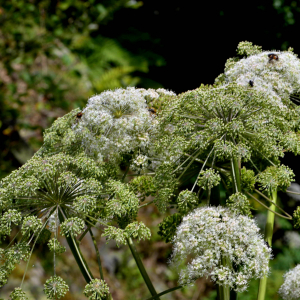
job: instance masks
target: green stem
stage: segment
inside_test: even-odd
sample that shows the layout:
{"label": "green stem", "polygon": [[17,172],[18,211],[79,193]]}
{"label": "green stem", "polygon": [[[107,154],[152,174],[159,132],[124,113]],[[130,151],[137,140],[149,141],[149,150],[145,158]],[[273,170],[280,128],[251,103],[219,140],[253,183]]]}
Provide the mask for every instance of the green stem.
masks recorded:
{"label": "green stem", "polygon": [[[157,296],[161,296],[171,292],[175,290],[183,288],[183,286],[176,286],[178,287],[174,287],[164,291],[158,294],[157,295]],[[147,300],[151,300],[156,299],[156,296],[149,298],[145,299]]]}
{"label": "green stem", "polygon": [[144,204],[139,206],[138,208],[139,208],[149,205],[155,201],[153,200],[150,201]]}
{"label": "green stem", "polygon": [[155,299],[159,299],[159,298],[155,289],[147,273],[139,255],[131,238],[129,238],[131,237],[127,238],[127,242],[137,265],[142,276],[154,300]]}
{"label": "green stem", "polygon": [[[48,218],[43,225],[38,234],[34,242],[29,256],[28,261],[26,265],[25,271],[23,275],[22,281],[21,282],[20,287],[21,289],[25,278],[26,272],[27,272],[30,260],[31,257],[36,243],[40,235],[40,234],[47,224],[47,222],[49,218],[48,216]],[[49,216],[51,215],[50,213]]]}
{"label": "green stem", "polygon": [[[235,157],[232,157],[231,162],[231,169],[233,184],[233,189],[234,193],[241,192],[241,175],[240,171],[241,165],[241,160]],[[227,299],[233,300],[237,300],[238,296],[237,292],[234,291],[229,289],[229,298]],[[225,300],[228,295],[227,294],[225,295],[224,293],[224,298]]]}
{"label": "green stem", "polygon": [[[73,236],[70,235],[65,237],[72,253],[76,261],[81,272],[87,283],[88,283],[94,278],[90,270],[89,269],[87,264],[84,258],[76,241]],[[65,221],[66,218],[68,218],[65,211],[60,206],[59,212],[58,210],[59,215],[59,219],[61,223]]]}
{"label": "green stem", "polygon": [[[219,289],[220,299],[225,300],[230,300],[230,288],[229,286],[219,285]],[[223,266],[231,267],[231,263],[226,257],[222,256],[221,261]]]}
{"label": "green stem", "polygon": [[89,232],[93,241],[93,242],[95,249],[97,257],[98,265],[99,267],[100,277],[103,281],[104,279],[104,277],[102,267],[100,256],[100,254],[98,248],[97,243],[93,234],[92,230],[90,229],[89,228]]}
{"label": "green stem", "polygon": [[240,162],[237,158],[233,157],[231,160],[231,167],[234,190],[234,193],[241,192],[241,188],[240,171]]}
{"label": "green stem", "polygon": [[[271,206],[269,207],[256,198],[251,194],[248,192],[246,192],[246,194],[259,203],[263,206],[269,211],[274,214],[286,219],[291,220],[292,220],[292,217],[291,216],[287,217],[278,213],[273,210],[270,209]],[[271,203],[275,204],[272,200]],[[278,205],[274,205],[274,209],[275,207],[276,206]]]}
{"label": "green stem", "polygon": [[[219,171],[224,174],[228,174],[229,173],[228,170],[225,169],[211,164],[212,163],[206,163],[206,165],[215,169]],[[195,161],[200,162],[202,165],[204,162],[204,161],[198,158],[196,158]],[[184,155],[188,157],[190,157],[192,156],[186,153],[181,153]]]}
{"label": "green stem", "polygon": [[[275,215],[274,213],[270,211],[271,210],[275,211],[276,207],[275,207],[277,199],[277,191],[276,189],[272,191],[272,195],[271,196],[274,203],[271,203],[270,208],[268,211],[267,216],[267,220],[265,230],[265,240],[271,248],[272,244],[272,238],[273,234],[274,222]],[[267,276],[264,276],[264,277],[260,279],[259,286],[259,288],[257,300],[264,300],[265,298],[267,283]]]}
{"label": "green stem", "polygon": [[272,203],[281,211],[288,217],[291,219],[292,219],[292,216],[290,215],[286,212],[279,206],[270,199],[267,197],[262,193],[258,190],[256,189],[254,189],[254,191],[263,197],[268,201]]}
{"label": "green stem", "polygon": [[88,226],[87,227],[85,231],[84,231],[80,237],[79,237],[78,241],[80,244],[82,240],[87,233],[88,231],[89,233],[89,231],[92,226],[90,225]]}

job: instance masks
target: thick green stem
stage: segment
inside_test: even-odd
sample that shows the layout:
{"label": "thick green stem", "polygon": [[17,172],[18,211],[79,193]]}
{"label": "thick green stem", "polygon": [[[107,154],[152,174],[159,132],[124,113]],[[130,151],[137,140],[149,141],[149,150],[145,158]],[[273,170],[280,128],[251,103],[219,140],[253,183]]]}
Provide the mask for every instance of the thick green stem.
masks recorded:
{"label": "thick green stem", "polygon": [[[218,286],[219,290],[220,299],[223,300],[230,300],[230,287],[228,286],[220,285]],[[231,263],[226,257],[222,256],[222,260],[221,258],[222,264],[224,266],[231,267]]]}
{"label": "thick green stem", "polygon": [[100,254],[98,248],[97,243],[93,234],[92,230],[90,229],[89,228],[89,232],[93,241],[93,242],[95,249],[98,263],[100,276],[101,279],[104,280],[104,277],[102,267],[100,256]]}
{"label": "thick green stem", "polygon": [[[69,235],[68,238],[66,235],[66,238],[67,242],[76,261],[82,274],[88,284],[94,278],[90,270],[89,269],[87,264],[75,239],[73,236]],[[60,223],[64,222],[67,217],[66,213],[61,207],[58,212]]]}
{"label": "thick green stem", "polygon": [[[271,210],[275,211],[276,207],[275,207],[277,200],[277,190],[273,190],[272,192],[271,199],[273,202],[270,206],[270,210],[268,210],[267,216],[267,220],[265,230],[265,240],[271,248],[272,244],[272,238],[273,234],[274,222],[275,215]],[[265,298],[267,283],[267,276],[264,276],[264,277],[260,279],[259,286],[259,288],[257,300],[264,300]]]}
{"label": "thick green stem", "polygon": [[241,187],[240,170],[240,160],[237,160],[239,159],[233,157],[231,161],[231,168],[234,191],[235,193],[240,192],[241,192]]}
{"label": "thick green stem", "polygon": [[[233,184],[233,191],[234,193],[241,192],[241,175],[240,173],[241,163],[240,159],[233,157],[232,156],[231,163],[231,169]],[[238,296],[237,292],[236,292],[232,290],[230,292],[229,299],[232,300],[237,300]],[[226,298],[222,298],[225,299],[227,299]],[[223,296],[225,297],[225,295]]]}
{"label": "thick green stem", "polygon": [[154,300],[155,299],[160,299],[150,279],[142,262],[139,255],[131,238],[128,238],[127,241],[128,244],[132,254],[138,267],[141,274],[151,294]]}

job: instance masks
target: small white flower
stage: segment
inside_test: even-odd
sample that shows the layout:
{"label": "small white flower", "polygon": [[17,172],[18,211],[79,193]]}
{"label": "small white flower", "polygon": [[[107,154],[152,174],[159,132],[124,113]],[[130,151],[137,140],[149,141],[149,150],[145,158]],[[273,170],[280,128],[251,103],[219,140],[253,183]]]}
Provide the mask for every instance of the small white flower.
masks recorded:
{"label": "small white flower", "polygon": [[144,170],[148,167],[149,163],[149,158],[147,156],[139,154],[132,162],[131,167],[132,169],[137,171]]}
{"label": "small white flower", "polygon": [[283,276],[285,280],[278,292],[284,300],[296,300],[300,299],[300,265],[298,265],[293,269],[289,271]]}

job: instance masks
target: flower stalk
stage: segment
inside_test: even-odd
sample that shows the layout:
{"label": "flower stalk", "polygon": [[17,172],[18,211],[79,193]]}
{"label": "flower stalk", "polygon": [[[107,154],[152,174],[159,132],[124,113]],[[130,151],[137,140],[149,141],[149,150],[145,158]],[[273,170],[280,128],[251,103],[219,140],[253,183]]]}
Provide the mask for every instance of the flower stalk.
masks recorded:
{"label": "flower stalk", "polygon": [[[85,260],[77,243],[75,239],[72,235],[70,235],[65,237],[72,253],[84,278],[88,284],[94,278]],[[58,212],[59,219],[62,224],[66,219],[67,218],[66,213],[63,209],[64,208],[60,208]]]}
{"label": "flower stalk", "polygon": [[[276,207],[277,197],[277,189],[273,189],[271,193],[271,197],[273,204],[272,202],[270,206],[270,210],[268,210],[267,216],[267,220],[265,230],[265,240],[269,247],[273,246],[272,245],[272,240],[274,224],[275,215],[271,210],[275,211]],[[259,286],[258,295],[257,300],[264,300],[265,298],[267,283],[267,276],[264,276],[264,277],[260,279]]]}
{"label": "flower stalk", "polygon": [[139,255],[133,242],[131,238],[129,237],[127,240],[129,247],[137,265],[140,272],[151,294],[153,299],[160,299],[149,277]]}

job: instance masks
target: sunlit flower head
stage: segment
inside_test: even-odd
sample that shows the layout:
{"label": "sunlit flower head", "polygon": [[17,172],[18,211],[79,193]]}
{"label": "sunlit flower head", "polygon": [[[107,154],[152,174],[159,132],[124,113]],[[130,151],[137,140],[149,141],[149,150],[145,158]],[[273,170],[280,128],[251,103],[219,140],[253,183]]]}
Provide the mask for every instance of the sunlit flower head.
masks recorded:
{"label": "sunlit flower head", "polygon": [[285,300],[298,300],[300,297],[300,265],[297,265],[296,267],[287,272],[284,276],[284,282],[279,290],[279,293],[281,297]]}
{"label": "sunlit flower head", "polygon": [[197,278],[205,276],[209,277],[215,282],[221,285],[228,286],[232,289],[240,292],[245,291],[251,278],[259,278],[268,275],[269,269],[268,264],[271,257],[271,249],[267,246],[262,237],[259,233],[259,229],[253,220],[243,215],[237,215],[227,208],[220,207],[204,207],[196,209],[183,218],[182,223],[178,226],[176,234],[173,240],[173,250],[172,263],[181,268],[181,263],[189,259],[188,265],[181,270],[180,275],[180,284],[192,284]]}

